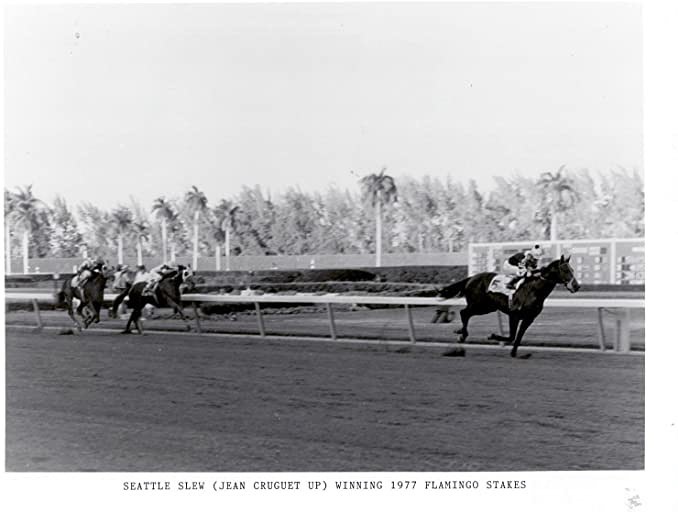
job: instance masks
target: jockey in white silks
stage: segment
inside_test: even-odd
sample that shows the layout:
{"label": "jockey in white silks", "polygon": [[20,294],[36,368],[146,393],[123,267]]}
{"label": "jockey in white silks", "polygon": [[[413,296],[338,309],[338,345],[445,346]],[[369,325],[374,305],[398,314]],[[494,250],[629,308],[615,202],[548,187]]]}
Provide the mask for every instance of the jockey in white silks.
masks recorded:
{"label": "jockey in white silks", "polygon": [[178,270],[178,268],[167,263],[163,263],[153,268],[152,268],[148,274],[147,283],[142,293],[144,295],[154,295],[158,284],[164,277]]}
{"label": "jockey in white silks", "polygon": [[136,273],[133,281],[133,285],[134,285],[141,282],[145,283],[148,282],[150,274],[149,273],[146,269],[144,265],[137,265]]}
{"label": "jockey in white silks", "polygon": [[130,268],[126,265],[119,265],[115,273],[114,272],[113,290],[118,291],[118,292],[127,289],[130,283],[127,274]]}
{"label": "jockey in white silks", "polygon": [[101,258],[94,259],[90,258],[86,258],[79,266],[71,284],[74,287],[78,288],[82,294],[84,285],[92,275],[95,270],[102,267],[105,263]]}
{"label": "jockey in white silks", "polygon": [[507,282],[506,287],[510,289],[514,289],[517,282],[524,277],[530,277],[534,271],[538,268],[539,260],[544,254],[540,246],[537,243],[533,248],[523,252],[519,252],[513,255],[505,261],[502,267],[502,271],[507,275],[514,276],[511,280]]}

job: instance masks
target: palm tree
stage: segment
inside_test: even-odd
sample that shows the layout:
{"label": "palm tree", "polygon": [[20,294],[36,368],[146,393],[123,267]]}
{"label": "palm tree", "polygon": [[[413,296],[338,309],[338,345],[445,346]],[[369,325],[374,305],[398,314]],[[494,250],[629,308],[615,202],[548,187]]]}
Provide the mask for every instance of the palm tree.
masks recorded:
{"label": "palm tree", "polygon": [[209,217],[210,223],[211,233],[216,242],[215,249],[216,269],[217,271],[221,270],[221,244],[225,242],[225,233],[222,227],[222,223],[218,216],[216,211]]}
{"label": "palm tree", "polygon": [[11,229],[10,225],[12,220],[11,215],[13,213],[15,196],[11,191],[5,189],[4,196],[5,231],[5,240],[6,262],[6,274],[12,274],[11,261]]}
{"label": "palm tree", "polygon": [[397,189],[393,178],[385,174],[386,168],[385,166],[379,174],[374,173],[366,176],[360,179],[364,200],[369,200],[371,204],[375,209],[376,227],[376,266],[381,267],[382,237],[382,209],[384,205],[397,201]]}
{"label": "palm tree", "polygon": [[162,245],[162,252],[163,262],[167,262],[167,223],[176,216],[175,212],[171,204],[163,197],[159,197],[153,202],[152,211],[158,220],[159,218],[161,223]]}
{"label": "palm tree", "polygon": [[143,261],[142,244],[149,240],[150,227],[148,223],[145,219],[137,218],[132,224],[132,231],[136,237],[137,261],[137,265],[142,265]]}
{"label": "palm tree", "polygon": [[124,259],[123,242],[124,235],[133,223],[133,215],[130,209],[124,206],[120,206],[114,210],[111,215],[114,231],[117,235],[118,249],[118,263],[122,264]]}
{"label": "palm tree", "polygon": [[557,240],[558,233],[557,216],[561,213],[572,207],[579,199],[579,195],[576,190],[574,182],[564,173],[565,165],[561,165],[556,173],[546,172],[541,174],[537,182],[537,186],[543,195],[544,206],[548,209],[549,229],[549,236],[551,241]]}
{"label": "palm tree", "polygon": [[23,233],[22,243],[23,261],[23,270],[24,274],[29,273],[29,266],[28,262],[29,252],[29,236],[34,226],[38,226],[40,223],[38,216],[43,203],[33,195],[31,184],[23,189],[18,188],[11,201],[12,212],[11,217],[18,227],[22,229]]}
{"label": "palm tree", "polygon": [[226,262],[226,271],[230,270],[230,236],[231,230],[235,231],[237,222],[236,218],[239,207],[234,205],[232,202],[222,199],[215,209],[215,214],[219,222],[220,230],[224,235],[225,252]]}
{"label": "palm tree", "polygon": [[168,236],[170,248],[170,262],[175,263],[176,261],[176,247],[177,235],[183,232],[183,226],[180,218],[178,213],[173,209],[167,221]]}
{"label": "palm tree", "polygon": [[207,207],[207,199],[204,193],[195,186],[192,186],[192,189],[187,192],[185,198],[186,203],[190,212],[192,212],[194,217],[194,228],[193,251],[193,269],[197,271],[198,251],[198,244],[199,222],[200,214],[206,211]]}

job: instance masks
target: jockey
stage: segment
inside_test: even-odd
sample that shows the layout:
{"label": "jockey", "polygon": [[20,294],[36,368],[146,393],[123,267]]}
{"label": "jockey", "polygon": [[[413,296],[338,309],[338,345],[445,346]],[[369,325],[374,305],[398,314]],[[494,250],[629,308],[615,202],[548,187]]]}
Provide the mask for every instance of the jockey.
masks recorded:
{"label": "jockey", "polygon": [[167,263],[163,263],[155,267],[150,271],[148,280],[146,285],[141,295],[155,295],[155,291],[160,281],[164,278],[178,270],[178,268]]}
{"label": "jockey", "polygon": [[136,284],[140,282],[147,282],[149,278],[149,274],[146,270],[146,267],[143,265],[137,265],[135,276],[132,284]]}
{"label": "jockey", "polygon": [[538,267],[539,260],[543,255],[543,251],[538,244],[526,251],[519,252],[513,255],[504,262],[503,267],[503,272],[508,275],[514,276],[511,280],[507,282],[506,287],[510,289],[514,289],[517,282],[524,277],[531,277]]}
{"label": "jockey", "polygon": [[124,290],[128,287],[129,282],[126,276],[127,272],[129,271],[129,267],[126,265],[118,265],[116,271],[114,275],[113,289],[119,291]]}
{"label": "jockey", "polygon": [[83,288],[88,279],[92,276],[93,272],[99,271],[105,263],[102,258],[93,259],[91,258],[86,258],[79,266],[75,277],[73,281],[73,286],[80,289],[81,293],[83,292]]}

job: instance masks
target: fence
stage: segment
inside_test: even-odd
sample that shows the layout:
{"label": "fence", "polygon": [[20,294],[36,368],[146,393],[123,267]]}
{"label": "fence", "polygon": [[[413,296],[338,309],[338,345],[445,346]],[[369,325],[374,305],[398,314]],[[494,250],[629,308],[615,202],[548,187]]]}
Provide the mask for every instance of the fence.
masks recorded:
{"label": "fence", "polygon": [[500,272],[502,263],[515,252],[527,250],[537,244],[541,245],[545,253],[545,259],[556,259],[562,254],[571,256],[571,262],[576,278],[583,284],[645,284],[645,257],[644,238],[628,239],[557,240],[553,241],[525,241],[490,243],[469,243],[468,256],[468,267],[469,275],[483,271]]}
{"label": "fence", "polygon": [[[195,314],[196,329],[201,332],[200,318],[197,305],[203,303],[253,303],[255,307],[260,336],[266,337],[265,325],[260,305],[265,303],[324,304],[327,310],[329,333],[333,340],[337,340],[337,335],[332,304],[360,304],[403,305],[407,316],[409,338],[412,343],[416,343],[416,334],[411,309],[415,306],[465,306],[465,299],[451,299],[441,300],[437,298],[368,296],[352,296],[328,294],[322,295],[303,294],[287,295],[254,295],[250,296],[232,295],[185,294],[182,298],[183,302],[192,304]],[[645,309],[644,299],[554,299],[546,299],[545,308],[596,308],[598,313],[598,338],[600,350],[605,351],[607,346],[603,318],[604,311],[616,316],[616,335],[613,339],[614,351],[626,353],[630,352],[630,309]],[[43,327],[38,302],[54,300],[53,295],[48,293],[35,293],[5,292],[6,302],[17,301],[32,302],[36,317],[38,328]],[[502,315],[498,312],[499,328],[503,335]],[[115,295],[106,293],[105,300],[113,300]]]}

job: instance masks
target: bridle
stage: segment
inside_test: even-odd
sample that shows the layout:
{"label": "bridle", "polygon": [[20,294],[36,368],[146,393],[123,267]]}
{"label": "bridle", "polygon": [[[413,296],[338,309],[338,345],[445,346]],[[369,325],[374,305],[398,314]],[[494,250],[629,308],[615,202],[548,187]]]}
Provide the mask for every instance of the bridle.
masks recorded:
{"label": "bridle", "polygon": [[[561,284],[567,284],[567,281],[563,281],[560,276],[560,273],[558,273],[558,278],[556,279],[549,279],[545,277],[544,277],[543,273],[539,272],[539,278],[545,281],[550,283]],[[565,261],[564,264],[568,266],[573,275],[573,271],[568,262]],[[559,270],[562,263],[558,261],[558,270]]]}
{"label": "bridle", "polygon": [[[565,284],[565,282],[561,280],[559,273],[558,272],[558,277],[555,279],[550,279],[546,277],[545,277],[543,272],[540,272],[538,277],[542,280],[550,283],[561,284]],[[550,270],[548,265],[545,269],[549,269],[549,275],[551,272],[551,268]],[[559,268],[561,263],[559,261],[558,264],[558,270]]]}

